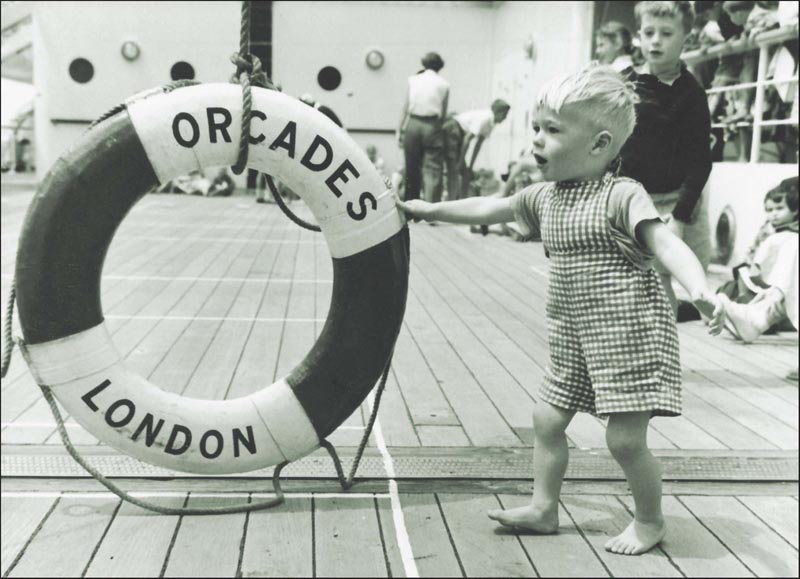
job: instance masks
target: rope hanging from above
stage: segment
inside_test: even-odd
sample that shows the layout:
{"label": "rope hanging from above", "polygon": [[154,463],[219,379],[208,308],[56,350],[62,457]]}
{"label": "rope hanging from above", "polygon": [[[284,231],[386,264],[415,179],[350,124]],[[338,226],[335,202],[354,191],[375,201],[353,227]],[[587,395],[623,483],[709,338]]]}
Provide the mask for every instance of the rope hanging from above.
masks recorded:
{"label": "rope hanging from above", "polygon": [[250,1],[244,0],[242,4],[242,14],[240,32],[240,41],[239,52],[232,55],[230,60],[237,67],[232,81],[242,85],[243,105],[242,126],[238,156],[236,164],[231,168],[234,174],[239,175],[243,172],[246,166],[248,157],[248,137],[250,133],[252,102],[251,85],[273,90],[277,88],[264,71],[260,59],[256,56],[250,53],[250,32],[251,10]]}

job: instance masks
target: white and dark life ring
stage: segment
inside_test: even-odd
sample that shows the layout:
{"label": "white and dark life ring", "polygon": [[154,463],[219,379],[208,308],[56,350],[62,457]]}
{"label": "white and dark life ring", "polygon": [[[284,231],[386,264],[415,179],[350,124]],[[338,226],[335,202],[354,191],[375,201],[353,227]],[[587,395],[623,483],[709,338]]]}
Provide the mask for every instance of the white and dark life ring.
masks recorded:
{"label": "white and dark life ring", "polygon": [[308,455],[361,404],[384,370],[398,336],[405,309],[408,280],[408,230],[387,187],[364,152],[333,122],[304,103],[278,92],[253,87],[248,167],[279,177],[306,202],[321,228],[333,260],[332,302],[324,328],[306,358],[285,377],[248,396],[229,400],[197,400],[164,391],[127,367],[112,341],[101,308],[100,283],[104,259],[118,225],[138,200],[154,186],[203,167],[235,164],[241,131],[242,87],[228,84],[205,84],[133,98],[124,110],[99,123],[54,164],[32,202],[23,225],[16,264],[16,287],[24,355],[35,379],[50,390],[77,422],[99,439],[122,452],[152,464],[182,471],[213,474],[246,472]]}

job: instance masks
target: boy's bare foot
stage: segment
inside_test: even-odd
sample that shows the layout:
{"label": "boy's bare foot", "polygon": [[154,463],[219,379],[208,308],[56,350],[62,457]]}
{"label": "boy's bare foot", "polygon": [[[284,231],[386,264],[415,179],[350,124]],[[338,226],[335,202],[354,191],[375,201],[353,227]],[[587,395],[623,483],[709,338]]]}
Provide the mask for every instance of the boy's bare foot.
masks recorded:
{"label": "boy's bare foot", "polygon": [[529,530],[541,534],[552,534],[557,532],[559,523],[557,511],[550,512],[546,512],[536,508],[532,504],[527,506],[511,509],[502,510],[498,509],[487,511],[488,517],[506,526],[519,530]]}
{"label": "boy's bare foot", "polygon": [[666,525],[663,521],[660,523],[641,523],[634,520],[629,525],[622,533],[606,542],[605,549],[610,552],[627,555],[638,555],[648,551],[659,543],[664,537],[666,533]]}

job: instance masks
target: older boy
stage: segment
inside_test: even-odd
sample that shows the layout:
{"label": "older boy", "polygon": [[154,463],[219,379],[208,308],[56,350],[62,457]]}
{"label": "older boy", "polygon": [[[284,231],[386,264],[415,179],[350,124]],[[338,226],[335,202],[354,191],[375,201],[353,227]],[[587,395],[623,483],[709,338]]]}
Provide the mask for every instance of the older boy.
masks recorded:
{"label": "older boy", "polygon": [[[469,196],[467,192],[469,184],[468,180],[483,143],[490,135],[494,127],[505,120],[510,109],[510,105],[502,99],[495,99],[492,103],[490,108],[464,112],[450,117],[445,122],[443,127],[445,150],[445,158],[447,169],[447,183],[448,199],[453,200]],[[466,162],[466,155],[473,140],[475,141],[469,163]]]}
{"label": "older boy", "polygon": [[[635,8],[643,56],[647,60],[639,73],[629,68],[626,76],[633,82],[640,101],[636,106],[637,122],[633,133],[621,151],[621,174],[639,181],[650,194],[657,209],[667,221],[668,227],[691,248],[705,269],[710,261],[711,251],[708,219],[701,195],[711,169],[710,138],[710,118],[706,96],[702,88],[680,60],[685,38],[692,28],[694,13],[689,1],[642,1]],[[676,314],[677,304],[669,273],[658,267],[664,287]]]}

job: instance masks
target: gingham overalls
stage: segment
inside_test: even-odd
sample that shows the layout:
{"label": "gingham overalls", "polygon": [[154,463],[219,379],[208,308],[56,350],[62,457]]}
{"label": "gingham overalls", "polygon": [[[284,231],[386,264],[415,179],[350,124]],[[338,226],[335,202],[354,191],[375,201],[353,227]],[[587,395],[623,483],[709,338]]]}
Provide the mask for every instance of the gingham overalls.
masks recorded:
{"label": "gingham overalls", "polygon": [[677,331],[667,299],[658,276],[652,269],[644,271],[634,266],[624,255],[612,237],[607,211],[610,193],[617,180],[608,173],[603,179],[589,182],[561,182],[548,186],[538,207],[543,241],[551,259],[547,309],[550,350],[550,362],[542,390],[542,399],[559,407],[605,416],[620,412],[651,411],[652,415],[676,416],[681,413],[680,368]]}

